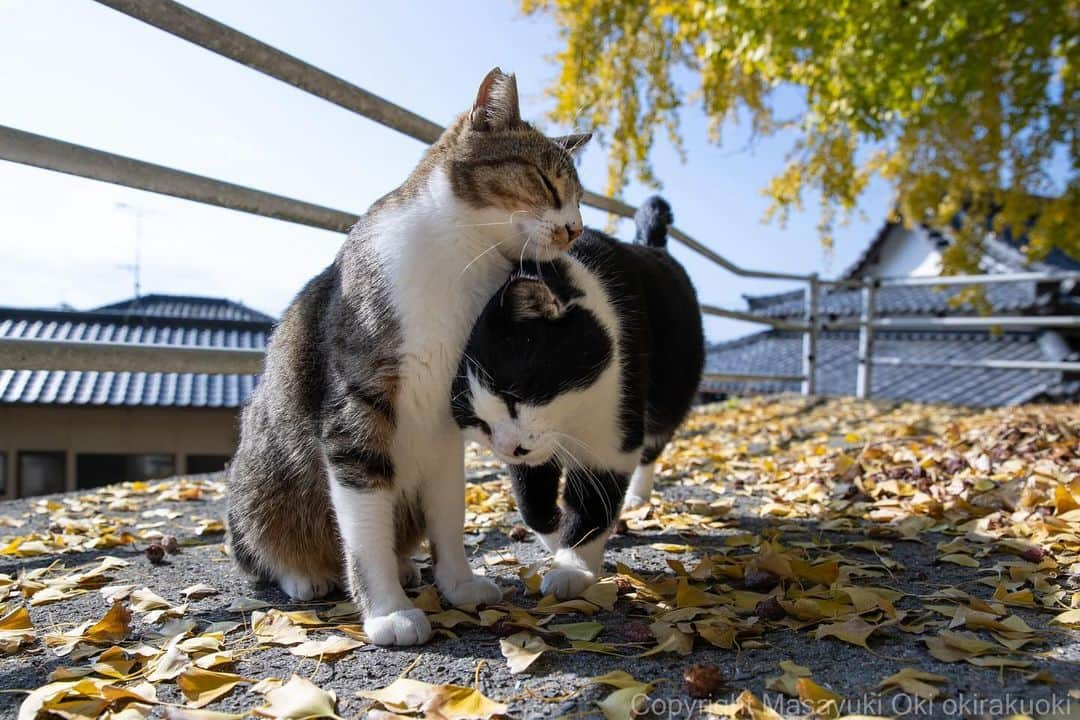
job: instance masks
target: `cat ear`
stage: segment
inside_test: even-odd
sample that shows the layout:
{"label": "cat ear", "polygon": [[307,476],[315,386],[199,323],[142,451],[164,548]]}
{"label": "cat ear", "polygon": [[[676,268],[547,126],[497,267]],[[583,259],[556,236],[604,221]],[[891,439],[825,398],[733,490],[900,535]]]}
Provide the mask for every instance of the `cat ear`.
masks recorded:
{"label": "cat ear", "polygon": [[509,313],[512,320],[517,321],[536,319],[554,320],[562,315],[563,309],[562,304],[547,285],[542,281],[531,278],[519,278],[511,281],[503,295],[502,305]]}
{"label": "cat ear", "polygon": [[480,86],[470,116],[470,125],[476,131],[505,129],[521,123],[516,77],[512,74],[505,74],[496,66],[486,76]]}
{"label": "cat ear", "polygon": [[548,138],[554,143],[566,152],[576,156],[592,137],[592,133],[579,133]]}

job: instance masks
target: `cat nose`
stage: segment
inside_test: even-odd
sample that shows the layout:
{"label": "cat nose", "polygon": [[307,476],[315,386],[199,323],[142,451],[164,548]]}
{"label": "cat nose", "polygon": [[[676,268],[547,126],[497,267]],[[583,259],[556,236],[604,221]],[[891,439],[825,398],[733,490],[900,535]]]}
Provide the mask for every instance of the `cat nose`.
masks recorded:
{"label": "cat nose", "polygon": [[518,445],[513,452],[514,457],[521,457],[526,455],[530,453],[530,450]]}
{"label": "cat nose", "polygon": [[566,228],[569,240],[572,242],[578,238],[581,235],[583,230],[581,226],[567,223]]}

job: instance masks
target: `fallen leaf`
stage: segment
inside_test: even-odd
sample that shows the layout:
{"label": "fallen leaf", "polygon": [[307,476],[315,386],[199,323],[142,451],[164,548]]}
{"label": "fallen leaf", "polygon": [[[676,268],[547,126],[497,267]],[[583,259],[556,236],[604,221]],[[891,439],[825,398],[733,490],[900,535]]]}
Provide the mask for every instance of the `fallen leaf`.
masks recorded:
{"label": "fallen leaf", "polygon": [[323,639],[304,642],[290,649],[290,653],[298,656],[305,657],[335,656],[361,647],[365,644],[351,638],[339,635],[331,635]]}
{"label": "fallen leaf", "polygon": [[941,690],[929,683],[948,683],[947,677],[908,667],[880,681],[878,688],[895,687],[906,693],[930,700],[937,698],[942,694]]}
{"label": "fallen leaf", "polygon": [[839,715],[839,710],[842,699],[839,695],[822,687],[806,676],[796,680],[796,690],[801,703],[811,709],[814,714],[831,720]]}
{"label": "fallen leaf", "polygon": [[244,677],[230,673],[216,672],[193,666],[188,666],[176,679],[177,684],[183,693],[190,707],[201,708],[226,694],[233,689],[236,685],[250,681]]}
{"label": "fallen leaf", "polygon": [[298,720],[308,718],[339,718],[336,714],[337,698],[333,691],[324,691],[309,681],[297,675],[293,675],[288,682],[277,688],[268,691],[265,695],[267,704],[253,709],[254,713],[272,718],[286,720]]}
{"label": "fallen leaf", "polygon": [[129,632],[131,619],[131,613],[121,602],[115,602],[100,620],[83,632],[82,639],[94,644],[111,644],[123,641]]}
{"label": "fallen leaf", "polygon": [[450,685],[435,685],[407,678],[398,678],[388,687],[376,690],[360,691],[356,695],[378,702],[385,708],[395,713],[410,712],[424,712],[426,716],[451,720],[469,720],[478,718],[482,720],[507,713],[507,705],[489,699],[473,688]]}
{"label": "fallen leaf", "polygon": [[197,600],[202,598],[219,594],[218,590],[206,584],[195,584],[181,590],[180,594],[190,600]]}
{"label": "fallen leaf", "polygon": [[505,638],[500,639],[500,649],[503,655],[507,660],[510,673],[517,674],[524,671],[546,651],[551,649],[543,639],[526,632],[519,632]]}

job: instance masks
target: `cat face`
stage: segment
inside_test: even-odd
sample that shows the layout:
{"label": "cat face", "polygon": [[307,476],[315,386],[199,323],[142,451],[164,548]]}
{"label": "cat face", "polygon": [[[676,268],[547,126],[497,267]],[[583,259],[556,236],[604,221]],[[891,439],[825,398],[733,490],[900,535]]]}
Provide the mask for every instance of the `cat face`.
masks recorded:
{"label": "cat face", "polygon": [[457,132],[447,150],[445,164],[454,194],[472,208],[479,221],[476,226],[497,230],[498,251],[516,263],[525,258],[549,260],[566,251],[583,229],[579,205],[583,192],[572,157],[591,137],[583,134],[550,139],[521,119],[515,78],[496,69],[490,72],[481,85],[472,110],[459,119]]}
{"label": "cat face", "polygon": [[502,460],[509,464],[541,465],[557,455],[564,459],[583,453],[570,430],[590,411],[587,391],[611,361],[613,342],[591,311],[574,303],[581,293],[567,284],[557,262],[536,266],[548,282],[534,277],[513,277],[488,304],[474,328],[453,392],[454,417],[473,439],[490,448]]}

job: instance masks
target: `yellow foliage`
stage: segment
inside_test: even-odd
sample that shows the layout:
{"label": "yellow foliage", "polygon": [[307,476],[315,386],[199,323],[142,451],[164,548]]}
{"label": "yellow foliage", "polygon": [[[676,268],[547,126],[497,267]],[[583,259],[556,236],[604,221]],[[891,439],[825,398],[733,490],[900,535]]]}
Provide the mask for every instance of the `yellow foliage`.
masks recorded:
{"label": "yellow foliage", "polygon": [[[829,245],[838,213],[849,218],[872,177],[882,178],[896,189],[896,206],[905,221],[946,227],[955,222],[957,241],[945,254],[946,271],[975,271],[987,218],[993,217],[993,229],[1027,228],[1029,256],[1036,260],[1056,247],[1080,258],[1080,237],[1074,229],[1080,216],[1080,181],[1075,130],[1080,124],[1076,39],[1080,34],[1080,16],[1071,0],[938,0],[934,2],[761,0],[680,2],[610,0],[520,0],[524,12],[551,14],[559,29],[562,45],[555,57],[559,72],[550,88],[555,121],[597,133],[609,152],[607,192],[618,193],[632,177],[656,185],[649,157],[659,131],[682,153],[678,114],[692,101],[708,116],[711,139],[719,143],[725,121],[747,120],[754,139],[782,132],[794,138],[787,163],[763,190],[772,201],[766,217],[784,221],[806,194],[821,198],[820,240]],[[783,86],[798,88],[805,107],[801,117],[776,109],[774,93]],[[701,83],[687,93],[676,85],[675,77],[688,69]]]}

